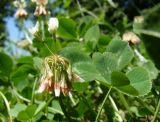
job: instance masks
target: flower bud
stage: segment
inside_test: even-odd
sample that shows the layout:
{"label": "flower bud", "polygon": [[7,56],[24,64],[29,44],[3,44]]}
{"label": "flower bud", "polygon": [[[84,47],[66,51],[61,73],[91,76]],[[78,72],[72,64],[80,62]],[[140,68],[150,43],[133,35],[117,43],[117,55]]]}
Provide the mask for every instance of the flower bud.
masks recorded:
{"label": "flower bud", "polygon": [[125,34],[124,32],[122,39],[123,37],[123,41],[130,42],[132,44],[139,44],[140,43],[140,39],[135,33],[131,32],[126,32]]}
{"label": "flower bud", "polygon": [[16,15],[15,13],[16,18],[26,18],[28,14],[24,8],[20,8],[16,11]]}
{"label": "flower bud", "polygon": [[57,31],[59,24],[59,22],[57,18],[50,18],[48,24],[48,31],[51,33],[55,33]]}
{"label": "flower bud", "polygon": [[36,16],[40,16],[49,14],[48,13],[48,12],[45,7],[46,6],[40,5],[38,6],[37,6],[35,11],[34,14]]}
{"label": "flower bud", "polygon": [[144,21],[144,17],[142,16],[135,16],[134,18],[134,22],[137,23],[142,23]]}

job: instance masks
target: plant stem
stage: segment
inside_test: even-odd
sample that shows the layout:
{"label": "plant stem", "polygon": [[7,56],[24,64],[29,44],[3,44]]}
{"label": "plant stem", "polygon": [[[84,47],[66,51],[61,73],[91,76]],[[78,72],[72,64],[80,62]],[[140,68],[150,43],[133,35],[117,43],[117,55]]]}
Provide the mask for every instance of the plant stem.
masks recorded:
{"label": "plant stem", "polygon": [[82,8],[78,0],[76,0],[78,7],[80,11],[82,17],[84,17],[84,12],[83,14]]}
{"label": "plant stem", "polygon": [[54,54],[45,42],[44,43],[44,44],[49,51],[50,53],[54,55]]}
{"label": "plant stem", "polygon": [[103,107],[107,99],[112,88],[113,87],[110,87],[103,101],[99,111],[96,117],[96,118],[95,122],[97,122],[100,115]]}
{"label": "plant stem", "polygon": [[34,97],[36,84],[37,84],[38,78],[36,78],[34,84],[33,85],[32,94],[31,101],[31,105],[34,101]]}
{"label": "plant stem", "polygon": [[157,114],[159,110],[160,104],[160,100],[159,98],[158,104],[156,108],[156,110],[154,114],[154,116],[151,122],[154,122],[156,118]]}
{"label": "plant stem", "polygon": [[123,94],[119,92],[118,91],[120,99],[124,106],[132,117],[133,117],[133,115],[130,110],[129,107],[129,106]]}
{"label": "plant stem", "polygon": [[[139,98],[135,99],[139,102],[146,108],[153,114],[154,114],[154,110],[151,108],[144,102]],[[158,116],[156,117],[160,119],[160,116],[156,115]]]}
{"label": "plant stem", "polygon": [[10,114],[10,108],[9,103],[7,99],[4,94],[0,91],[0,95],[1,95],[6,105],[9,117],[10,121],[11,122],[12,122],[12,116]]}
{"label": "plant stem", "polygon": [[117,118],[118,122],[123,122],[123,120],[119,113],[119,111],[112,97],[109,95],[109,98],[113,107],[113,108],[115,111],[115,115]]}
{"label": "plant stem", "polygon": [[66,111],[65,108],[64,104],[63,104],[61,96],[59,98],[59,102],[61,106],[62,110],[64,114],[68,120],[69,122],[73,122],[72,121],[70,117]]}

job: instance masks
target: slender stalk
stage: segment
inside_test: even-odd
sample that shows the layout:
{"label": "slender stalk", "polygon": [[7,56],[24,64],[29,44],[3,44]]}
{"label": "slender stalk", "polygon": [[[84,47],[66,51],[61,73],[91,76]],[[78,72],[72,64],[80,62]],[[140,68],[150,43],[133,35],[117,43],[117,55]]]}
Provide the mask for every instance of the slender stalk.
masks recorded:
{"label": "slender stalk", "polygon": [[59,98],[59,102],[61,107],[64,114],[68,120],[69,122],[73,122],[72,121],[66,110],[62,100],[61,95]]}
{"label": "slender stalk", "polygon": [[110,87],[103,101],[99,111],[96,117],[95,122],[98,122],[98,119],[101,113],[103,107],[107,99],[112,88],[113,87]]}
{"label": "slender stalk", "polygon": [[69,97],[71,100],[74,106],[76,105],[76,103],[73,97],[71,92],[69,92]]}
{"label": "slender stalk", "polygon": [[139,32],[146,35],[153,36],[159,38],[160,38],[160,36],[159,32],[152,31],[148,30],[142,30],[144,29],[140,30],[139,31]]}
{"label": "slender stalk", "polygon": [[13,92],[15,96],[19,98],[19,99],[24,101],[30,103],[30,100],[22,96],[14,89],[13,88]]}
{"label": "slender stalk", "polygon": [[129,107],[129,106],[123,94],[119,92],[118,91],[120,99],[124,106],[127,110],[132,117],[133,115],[130,110]]}
{"label": "slender stalk", "polygon": [[134,51],[137,56],[138,57],[140,61],[144,62],[148,62],[147,61],[141,53],[135,48]]}
{"label": "slender stalk", "polygon": [[48,106],[53,99],[53,97],[52,97],[47,101],[48,102],[44,104],[43,107],[42,106],[40,110],[35,112],[34,115],[35,116],[39,113],[46,107]]}
{"label": "slender stalk", "polygon": [[116,104],[111,96],[109,94],[109,98],[113,107],[113,108],[115,111],[115,116],[116,116],[118,121],[121,122],[123,122],[123,120],[119,113],[119,111],[116,105]]}
{"label": "slender stalk", "polygon": [[44,43],[44,44],[49,51],[50,53],[54,55],[54,54],[45,42]]}
{"label": "slender stalk", "polygon": [[34,83],[33,86],[32,91],[31,104],[34,102],[34,97],[35,89],[38,79],[39,78],[36,78]]}
{"label": "slender stalk", "polygon": [[156,108],[156,110],[154,114],[154,116],[151,122],[154,122],[155,120],[160,107],[160,100],[159,98],[158,104]]}
{"label": "slender stalk", "polygon": [[82,17],[84,17],[84,13],[83,13],[81,5],[80,6],[79,0],[76,0],[78,7],[80,11]]}
{"label": "slender stalk", "polygon": [[9,103],[7,99],[4,94],[0,91],[0,95],[1,95],[6,105],[9,117],[10,121],[11,122],[12,122],[12,116],[10,114],[10,108]]}

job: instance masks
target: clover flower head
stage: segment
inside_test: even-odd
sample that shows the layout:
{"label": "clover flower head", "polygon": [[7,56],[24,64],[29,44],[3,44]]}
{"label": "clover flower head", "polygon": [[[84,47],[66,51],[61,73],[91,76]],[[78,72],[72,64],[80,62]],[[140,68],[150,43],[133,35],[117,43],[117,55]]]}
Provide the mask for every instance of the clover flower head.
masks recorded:
{"label": "clover flower head", "polygon": [[62,92],[65,96],[69,94],[71,88],[72,74],[71,67],[69,61],[65,58],[61,56],[57,55],[51,55],[53,56],[46,57],[44,60],[44,66],[40,80],[41,83],[40,84],[38,91],[40,93],[44,91],[46,91],[50,93],[53,93],[54,91],[54,94],[57,98]]}
{"label": "clover flower head", "polygon": [[18,8],[15,14],[16,18],[26,18],[28,14],[26,10],[23,8]]}
{"label": "clover flower head", "polygon": [[135,44],[139,44],[140,43],[140,39],[135,33],[131,32],[127,32],[125,33],[124,33],[122,38],[124,42],[125,41],[128,42],[135,45]]}
{"label": "clover flower head", "polygon": [[57,18],[53,17],[49,19],[48,26],[48,31],[51,33],[55,33],[57,30],[59,26],[59,22]]}

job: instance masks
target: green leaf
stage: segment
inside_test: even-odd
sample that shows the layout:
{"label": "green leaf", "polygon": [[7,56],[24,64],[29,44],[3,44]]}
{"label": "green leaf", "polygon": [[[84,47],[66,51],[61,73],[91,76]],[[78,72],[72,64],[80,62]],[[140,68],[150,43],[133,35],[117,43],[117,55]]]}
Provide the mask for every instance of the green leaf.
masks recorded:
{"label": "green leaf", "polygon": [[152,61],[148,61],[146,62],[141,66],[143,67],[147,70],[150,75],[151,80],[156,79],[158,75],[159,72],[158,69],[157,69]]}
{"label": "green leaf", "polygon": [[20,111],[22,111],[26,109],[26,105],[24,104],[18,103],[14,106],[15,107],[10,110],[10,114],[14,117],[18,117],[17,116]]}
{"label": "green leaf", "polygon": [[31,105],[27,107],[26,110],[25,110],[29,117],[32,118],[33,117],[37,107],[36,105]]}
{"label": "green leaf", "polygon": [[64,49],[60,50],[59,54],[65,57],[70,60],[71,64],[74,64],[78,62],[85,61],[90,61],[91,60],[88,55],[85,54],[85,52],[77,47],[65,47],[67,48],[62,48]]}
{"label": "green leaf", "polygon": [[78,111],[79,117],[82,117],[84,113],[88,110],[88,106],[86,106],[86,104],[82,101],[81,100],[76,108],[77,113]]}
{"label": "green leaf", "polygon": [[13,67],[13,63],[11,58],[9,58],[11,57],[6,54],[1,52],[0,53],[0,79],[2,77],[3,78],[5,76],[9,77],[7,76],[9,76],[11,72]]}
{"label": "green leaf", "polygon": [[33,64],[34,68],[40,71],[41,71],[41,70],[43,67],[43,59],[38,57],[34,57],[33,60]]}
{"label": "green leaf", "polygon": [[32,118],[34,115],[36,109],[36,105],[31,105],[29,106],[24,110],[20,112],[19,113],[17,118],[19,119],[17,120],[28,120],[32,119]]}
{"label": "green leaf", "polygon": [[127,86],[117,87],[116,86],[117,89],[124,93],[128,95],[134,96],[138,96],[139,94],[139,93],[134,87],[130,85],[125,85]]}
{"label": "green leaf", "polygon": [[34,116],[38,114],[46,105],[48,103],[44,102],[41,102],[36,110],[34,114]]}
{"label": "green leaf", "polygon": [[72,85],[73,89],[79,92],[85,92],[83,91],[87,90],[89,83],[87,82],[82,83],[78,82],[73,82]]}
{"label": "green leaf", "polygon": [[96,67],[99,71],[101,75],[102,76],[103,76],[108,83],[111,84],[111,74],[112,72],[117,70],[117,58],[115,54],[108,52],[106,52],[102,54],[100,53],[94,53],[93,56],[93,60]]}
{"label": "green leaf", "polygon": [[131,86],[133,86],[138,92],[140,96],[145,95],[150,92],[151,88],[152,83],[151,85],[150,77],[148,71],[141,67],[137,67],[133,69],[126,74],[128,78],[130,81]]}
{"label": "green leaf", "polygon": [[22,64],[33,64],[33,60],[31,56],[22,56],[24,57],[20,57],[17,61],[17,63]]}
{"label": "green leaf", "polygon": [[21,111],[18,115],[17,119],[20,121],[29,120],[30,118],[28,114],[24,111]]}
{"label": "green leaf", "polygon": [[22,90],[27,86],[29,81],[28,80],[28,74],[30,73],[34,73],[35,70],[34,70],[32,65],[25,64],[21,66],[16,70],[15,69],[15,73],[14,71],[11,76],[11,80],[12,80],[14,84],[18,89],[19,90],[21,91]]}
{"label": "green leaf", "polygon": [[86,34],[85,34],[84,38],[88,45],[89,45],[93,50],[98,42],[100,35],[100,33],[99,26],[95,25],[96,26],[93,26],[87,30]]}
{"label": "green leaf", "polygon": [[63,114],[63,112],[59,103],[59,101],[55,100],[53,100],[52,103],[52,108],[54,109],[54,113],[58,113]]}
{"label": "green leaf", "polygon": [[94,65],[94,64],[91,63],[93,62],[78,62],[80,63],[76,63],[74,66],[73,71],[77,74],[83,79],[86,81],[91,81],[96,79],[97,75],[99,75],[99,73]]}
{"label": "green leaf", "polygon": [[123,86],[131,84],[130,83],[129,79],[126,77],[126,75],[121,72],[115,71],[113,71],[111,75],[111,82],[113,86],[117,86],[118,87]]}
{"label": "green leaf", "polygon": [[134,56],[134,54],[132,50],[128,44],[128,43],[121,40],[115,39],[111,41],[108,46],[106,51],[109,52],[111,52],[117,55],[117,65],[119,70],[123,69],[126,65],[127,66]]}
{"label": "green leaf", "polygon": [[76,24],[72,19],[64,18],[60,18],[59,21],[59,27],[57,31],[57,34],[61,37],[67,39],[76,39],[77,37],[77,33]]}

